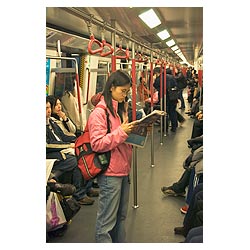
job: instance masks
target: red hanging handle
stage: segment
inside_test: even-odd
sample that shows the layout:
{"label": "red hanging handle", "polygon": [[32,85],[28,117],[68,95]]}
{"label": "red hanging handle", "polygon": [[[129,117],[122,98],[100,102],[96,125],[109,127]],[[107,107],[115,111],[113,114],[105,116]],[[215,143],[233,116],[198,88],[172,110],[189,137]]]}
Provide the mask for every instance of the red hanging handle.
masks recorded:
{"label": "red hanging handle", "polygon": [[141,54],[137,52],[135,56],[135,61],[138,62],[147,62],[148,60],[148,58],[146,57],[143,58]]}
{"label": "red hanging handle", "polygon": [[[93,34],[89,36],[91,37],[90,38],[88,46],[88,50],[89,54],[93,55],[99,53],[101,53],[103,49],[103,43],[102,43],[96,39],[95,39]],[[92,47],[95,42],[98,46],[99,44],[99,48],[95,49],[97,50],[92,50]]]}
{"label": "red hanging handle", "polygon": [[117,54],[118,53],[121,55],[116,55],[116,57],[118,59],[129,59],[129,50],[127,47],[126,50],[123,50],[121,44],[118,49],[117,47],[117,49],[115,53]]}
{"label": "red hanging handle", "polygon": [[105,57],[113,53],[114,52],[114,48],[108,43],[107,43],[105,39],[102,40],[102,46],[103,44],[102,49],[103,52],[103,50],[105,46],[109,48],[110,50],[104,53],[102,52],[100,54],[100,56]]}

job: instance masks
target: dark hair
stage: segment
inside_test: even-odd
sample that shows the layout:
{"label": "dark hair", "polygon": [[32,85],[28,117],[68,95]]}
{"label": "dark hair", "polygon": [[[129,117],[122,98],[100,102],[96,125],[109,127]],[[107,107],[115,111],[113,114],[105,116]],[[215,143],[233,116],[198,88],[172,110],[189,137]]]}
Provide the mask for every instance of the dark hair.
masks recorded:
{"label": "dark hair", "polygon": [[53,113],[53,110],[56,105],[56,103],[59,98],[60,101],[60,98],[58,97],[52,96],[54,95],[50,95],[46,97],[46,103],[49,102],[51,106],[51,116],[57,118],[55,119],[59,119],[59,116],[57,114]]}
{"label": "dark hair", "polygon": [[46,97],[46,103],[49,102],[51,106],[51,108],[54,108],[56,104],[56,100],[59,98],[54,97],[56,96],[50,95]]}
{"label": "dark hair", "polygon": [[160,67],[155,67],[153,70],[153,74],[158,73],[160,73]]}
{"label": "dark hair", "polygon": [[[107,80],[103,92],[104,99],[106,103],[107,107],[115,118],[115,114],[113,109],[112,100],[111,87],[126,86],[124,85],[130,84],[130,86],[132,85],[132,81],[131,78],[126,71],[121,70],[117,70],[117,71],[111,73],[111,74]],[[124,102],[118,104],[118,113],[121,117],[122,120],[122,118],[121,113],[125,111],[124,104]]]}
{"label": "dark hair", "polygon": [[172,70],[169,68],[166,69],[166,74],[172,74]]}

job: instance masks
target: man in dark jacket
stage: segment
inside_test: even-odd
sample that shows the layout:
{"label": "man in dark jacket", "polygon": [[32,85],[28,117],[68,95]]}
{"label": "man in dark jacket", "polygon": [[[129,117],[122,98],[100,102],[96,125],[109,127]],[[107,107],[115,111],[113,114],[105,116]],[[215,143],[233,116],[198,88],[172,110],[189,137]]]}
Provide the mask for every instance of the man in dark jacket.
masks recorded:
{"label": "man in dark jacket", "polygon": [[[154,88],[158,91],[159,98],[158,99],[160,103],[160,96],[161,90],[162,92],[162,98],[164,101],[164,75],[163,70],[161,73],[160,67],[155,67],[157,68],[154,68],[153,72],[156,77],[154,82],[153,84]],[[177,87],[177,84],[173,76],[170,68],[167,68],[166,71],[166,95],[167,103],[169,100],[169,95],[168,90],[171,88]],[[160,80],[162,76],[162,90],[160,88]]]}
{"label": "man in dark jacket", "polygon": [[[166,121],[167,125],[166,127],[168,128],[168,118],[171,122],[171,130],[172,132],[176,132],[176,129],[178,125],[177,118],[176,108],[177,100],[170,100],[169,95],[169,89],[177,87],[176,81],[173,76],[170,68],[167,68],[166,71],[166,96],[167,110],[166,110],[168,114]],[[164,103],[164,97],[163,93],[164,89],[164,75],[163,73],[161,74],[159,66],[154,69],[154,73],[156,76],[156,78],[153,85],[156,90],[157,88],[159,96],[160,94],[160,77],[162,77],[162,98],[163,102],[161,103]],[[160,96],[159,97],[159,101],[160,100]]]}

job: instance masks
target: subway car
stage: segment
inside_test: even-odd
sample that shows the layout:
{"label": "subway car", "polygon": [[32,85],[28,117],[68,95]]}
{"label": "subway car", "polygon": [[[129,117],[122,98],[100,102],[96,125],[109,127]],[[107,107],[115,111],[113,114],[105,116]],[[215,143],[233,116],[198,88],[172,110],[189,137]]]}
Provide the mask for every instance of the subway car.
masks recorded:
{"label": "subway car", "polygon": [[[46,96],[54,96],[60,98],[62,110],[75,125],[77,138],[82,135],[90,115],[95,108],[92,97],[102,92],[109,77],[116,71],[125,71],[132,79],[130,91],[127,96],[131,113],[131,121],[135,121],[139,113],[141,119],[155,110],[165,111],[165,115],[160,117],[152,124],[147,132],[143,146],[137,145],[132,145],[132,158],[130,176],[129,200],[125,224],[126,236],[124,242],[131,243],[160,243],[203,242],[203,198],[197,195],[203,192],[196,189],[203,186],[203,157],[194,160],[196,154],[202,155],[203,149],[203,7],[46,7]],[[100,196],[90,197],[94,201],[90,204],[81,205],[79,211],[69,220],[54,228],[46,229],[46,243],[96,243],[96,220]],[[166,88],[169,74],[178,86],[172,90],[178,92],[178,96],[170,102],[170,89]],[[97,193],[101,191],[98,182],[98,178],[92,178],[92,187]],[[184,86],[178,87],[179,76],[183,78]],[[157,75],[159,71],[159,90],[155,84]],[[174,103],[174,110],[169,109],[170,103]],[[69,110],[70,105],[76,107]],[[175,126],[172,119],[177,121]],[[193,233],[197,229],[197,234]]]}

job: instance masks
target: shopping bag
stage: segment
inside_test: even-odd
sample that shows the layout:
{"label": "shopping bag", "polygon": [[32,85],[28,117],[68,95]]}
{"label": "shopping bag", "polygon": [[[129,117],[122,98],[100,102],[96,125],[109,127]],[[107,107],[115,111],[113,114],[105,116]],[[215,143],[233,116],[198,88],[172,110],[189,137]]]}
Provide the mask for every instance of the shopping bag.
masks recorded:
{"label": "shopping bag", "polygon": [[57,194],[51,191],[47,201],[46,208],[46,228],[47,232],[55,230],[61,227],[65,224],[67,223],[64,213],[58,198]]}

